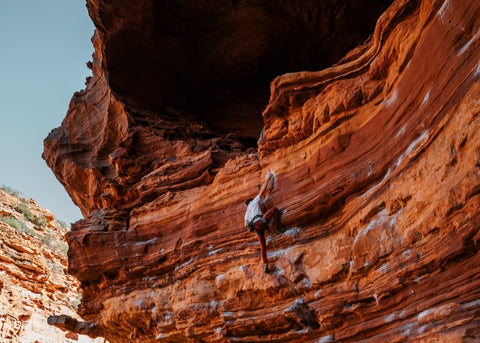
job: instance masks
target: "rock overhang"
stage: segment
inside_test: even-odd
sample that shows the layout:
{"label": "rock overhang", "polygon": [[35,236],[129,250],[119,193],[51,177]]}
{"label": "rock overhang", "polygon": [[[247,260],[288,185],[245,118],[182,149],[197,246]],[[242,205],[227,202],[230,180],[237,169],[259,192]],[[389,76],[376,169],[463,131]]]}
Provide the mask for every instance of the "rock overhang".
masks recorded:
{"label": "rock overhang", "polygon": [[386,0],[324,1],[303,0],[299,1],[235,1],[227,0],[205,1],[158,1],[146,0],[142,1],[88,1],[90,13],[97,27],[104,35],[104,69],[113,92],[130,107],[160,113],[168,113],[183,117],[192,117],[217,134],[233,134],[244,138],[245,146],[254,146],[263,125],[261,114],[267,105],[270,94],[269,84],[277,75],[306,70],[319,70],[336,62],[348,51],[361,43],[370,35],[379,16],[391,2]]}
{"label": "rock overhang", "polygon": [[[200,124],[202,116],[172,106],[159,110],[111,87],[112,74],[106,54],[107,41],[140,6],[148,13],[150,2],[127,2],[115,11],[105,2],[91,0],[89,9],[97,24],[93,76],[85,91],[75,95],[64,123],[46,139],[45,159],[82,209],[86,219],[76,223],[69,234],[69,270],[81,280],[84,297],[79,312],[99,329],[97,333],[117,342],[200,341],[219,342],[276,340],[295,342],[317,341],[311,331],[323,340],[349,341],[368,340],[381,342],[440,337],[444,334],[477,339],[479,280],[478,191],[478,105],[479,3],[462,0],[437,1],[398,0],[380,17],[371,40],[351,51],[339,64],[319,71],[285,74],[273,80],[271,99],[264,113],[264,143],[245,152],[230,135],[229,142]],[[283,208],[282,223],[290,228],[267,249],[276,273],[262,274],[255,238],[242,227],[245,199],[255,194],[268,168],[278,175],[270,203]],[[291,306],[298,301],[287,284],[289,279],[304,301],[306,313],[314,313],[321,327],[310,329]]]}

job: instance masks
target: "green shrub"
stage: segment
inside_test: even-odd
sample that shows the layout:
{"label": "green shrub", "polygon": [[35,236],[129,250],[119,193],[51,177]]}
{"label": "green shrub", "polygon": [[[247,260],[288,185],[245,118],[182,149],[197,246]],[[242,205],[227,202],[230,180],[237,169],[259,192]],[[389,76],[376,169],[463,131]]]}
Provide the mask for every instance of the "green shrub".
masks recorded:
{"label": "green shrub", "polygon": [[1,216],[0,221],[1,221],[14,228],[18,231],[20,232],[22,229],[22,227],[26,227],[26,224],[22,222],[19,221],[13,217],[9,216],[5,217]]}
{"label": "green shrub", "polygon": [[34,223],[35,217],[31,211],[26,203],[22,202],[23,203],[19,203],[15,208],[18,212],[22,213],[26,219]]}
{"label": "green shrub", "polygon": [[44,228],[46,227],[48,223],[46,219],[43,215],[39,215],[34,218],[33,223],[40,227]]}
{"label": "green shrub", "polygon": [[36,238],[40,238],[41,237],[37,232],[26,225],[26,223],[13,217],[9,216],[5,217],[0,217],[0,220],[10,226],[17,230],[17,232],[21,233],[25,233],[31,236]]}
{"label": "green shrub", "polygon": [[23,193],[11,187],[5,185],[1,185],[0,188],[1,189],[5,192],[15,197],[24,202],[28,202],[29,200],[28,198],[24,197],[23,198]]}
{"label": "green shrub", "polygon": [[17,211],[23,214],[25,218],[34,224],[43,228],[45,228],[48,224],[47,220],[46,219],[43,215],[35,216],[31,211],[27,204],[24,202],[18,204],[15,208]]}
{"label": "green shrub", "polygon": [[5,192],[15,197],[20,197],[22,193],[19,191],[8,186],[4,185],[3,184],[0,188],[1,189]]}
{"label": "green shrub", "polygon": [[61,220],[59,220],[57,218],[56,222],[63,228],[68,228],[67,223]]}
{"label": "green shrub", "polygon": [[44,235],[41,240],[43,244],[48,245],[46,246],[50,246],[52,240],[51,236],[47,235]]}
{"label": "green shrub", "polygon": [[44,235],[42,238],[42,242],[54,251],[60,254],[66,255],[68,251],[68,244],[62,241],[57,241],[52,239],[52,237],[48,235]]}
{"label": "green shrub", "polygon": [[69,247],[67,243],[62,241],[55,241],[55,243],[53,247],[51,248],[53,249],[58,253],[65,255],[69,252],[68,251]]}

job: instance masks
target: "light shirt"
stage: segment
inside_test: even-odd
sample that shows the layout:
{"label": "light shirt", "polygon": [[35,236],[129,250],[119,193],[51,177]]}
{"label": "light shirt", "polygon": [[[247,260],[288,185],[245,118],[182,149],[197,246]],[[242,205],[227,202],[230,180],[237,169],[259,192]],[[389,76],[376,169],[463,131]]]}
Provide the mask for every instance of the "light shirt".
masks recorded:
{"label": "light shirt", "polygon": [[248,204],[247,209],[245,215],[245,223],[248,224],[254,217],[258,215],[263,216],[259,203],[260,203],[261,199],[259,195],[258,195]]}

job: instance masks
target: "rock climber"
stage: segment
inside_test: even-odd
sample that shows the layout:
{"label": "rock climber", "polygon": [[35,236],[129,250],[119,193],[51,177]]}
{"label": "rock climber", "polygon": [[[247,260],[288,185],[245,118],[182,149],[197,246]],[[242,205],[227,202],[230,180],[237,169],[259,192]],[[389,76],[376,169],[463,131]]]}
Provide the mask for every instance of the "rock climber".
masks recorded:
{"label": "rock climber", "polygon": [[[245,215],[245,224],[251,232],[255,231],[259,240],[261,251],[261,257],[264,267],[264,272],[269,272],[268,268],[266,248],[265,231],[267,230],[271,232],[272,228],[275,232],[279,232],[279,210],[275,207],[268,209],[265,204],[267,197],[267,192],[269,196],[274,187],[275,179],[274,174],[270,171],[269,171],[264,182],[261,187],[258,194],[255,198],[246,200],[247,209]],[[272,227],[268,227],[271,221]]]}

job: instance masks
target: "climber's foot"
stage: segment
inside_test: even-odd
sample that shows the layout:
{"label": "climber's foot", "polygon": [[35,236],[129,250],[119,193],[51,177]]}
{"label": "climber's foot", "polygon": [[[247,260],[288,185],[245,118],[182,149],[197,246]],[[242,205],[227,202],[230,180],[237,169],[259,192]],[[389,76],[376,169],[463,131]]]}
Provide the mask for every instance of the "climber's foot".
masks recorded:
{"label": "climber's foot", "polygon": [[269,272],[268,264],[265,264],[263,270],[264,268],[264,272],[266,273],[270,273]]}

